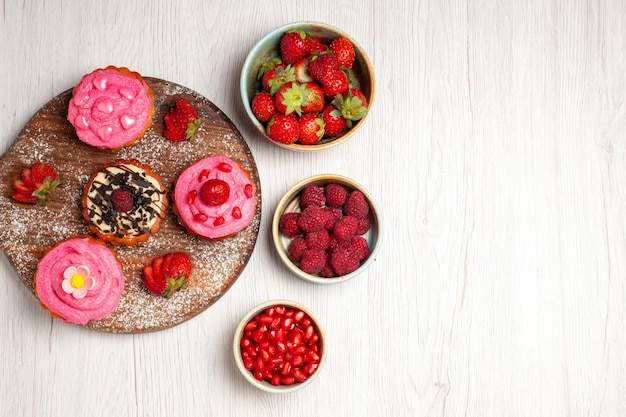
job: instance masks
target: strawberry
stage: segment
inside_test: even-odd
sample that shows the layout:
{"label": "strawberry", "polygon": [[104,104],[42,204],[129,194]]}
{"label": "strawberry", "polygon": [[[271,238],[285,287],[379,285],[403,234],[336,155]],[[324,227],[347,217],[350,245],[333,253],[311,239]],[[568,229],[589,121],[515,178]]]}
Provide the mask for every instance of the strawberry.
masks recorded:
{"label": "strawberry", "polygon": [[312,35],[308,35],[306,39],[307,43],[307,57],[313,56],[321,53],[328,50],[328,46],[323,43],[320,39]]}
{"label": "strawberry", "polygon": [[210,179],[203,184],[198,195],[202,201],[206,204],[210,206],[219,206],[225,203],[229,199],[230,193],[230,186],[224,181],[220,179],[214,178],[215,179]]}
{"label": "strawberry", "polygon": [[306,92],[306,96],[304,101],[301,106],[302,112],[307,113],[318,113],[324,110],[325,102],[325,98],[323,90],[318,84],[313,82],[309,82],[302,85],[302,86]]}
{"label": "strawberry", "polygon": [[148,290],[154,294],[169,298],[177,291],[184,288],[188,285],[188,279],[192,269],[192,265],[188,256],[183,252],[175,252],[153,259],[152,263],[143,267],[142,281]]}
{"label": "strawberry", "polygon": [[263,123],[268,122],[276,111],[275,102],[274,97],[270,94],[266,92],[260,92],[256,94],[251,103],[251,109],[253,113],[258,120]]}
{"label": "strawberry", "polygon": [[324,120],[315,114],[307,113],[302,116],[299,121],[299,142],[304,145],[312,145],[317,143],[324,135]]}
{"label": "strawberry", "polygon": [[329,103],[325,108],[322,114],[322,118],[325,124],[325,136],[330,137],[339,135],[347,128],[347,124],[346,120],[342,117],[341,113],[336,107]]}
{"label": "strawberry", "polygon": [[345,97],[338,93],[332,103],[339,111],[341,115],[346,121],[348,129],[352,127],[353,121],[358,121],[366,115],[368,110],[367,106],[363,104],[366,100],[360,91],[353,88]]}
{"label": "strawberry", "polygon": [[280,113],[276,113],[268,123],[266,129],[268,136],[274,141],[285,144],[290,144],[296,142],[299,137],[299,128],[298,121],[294,115],[287,115]]}
{"label": "strawberry", "polygon": [[277,111],[283,114],[290,114],[294,112],[300,116],[302,113],[302,107],[308,95],[307,91],[302,86],[296,82],[288,82],[281,87],[277,92],[275,96],[275,105]]}
{"label": "strawberry", "polygon": [[163,133],[166,138],[174,142],[183,142],[192,138],[201,124],[202,120],[193,106],[187,101],[183,99],[178,99],[174,107],[170,108],[169,113],[164,116],[165,128]]}
{"label": "strawberry", "polygon": [[263,75],[262,80],[263,89],[273,95],[277,92],[279,88],[287,82],[291,82],[296,80],[294,68],[290,65],[283,64],[275,65],[275,68],[269,70]]}
{"label": "strawberry", "polygon": [[307,43],[305,40],[307,36],[305,32],[300,30],[286,32],[282,37],[280,43],[280,51],[283,62],[290,64],[304,58],[308,50]]}
{"label": "strawberry", "polygon": [[355,53],[353,45],[347,38],[343,37],[339,37],[332,41],[329,46],[330,51],[336,56],[340,67],[347,69],[351,68],[355,59]]}
{"label": "strawberry", "polygon": [[363,92],[356,88],[350,88],[349,92],[354,98],[358,98],[357,97],[361,100],[361,104],[366,107],[368,107],[368,103],[366,98]]}
{"label": "strawberry", "polygon": [[303,58],[294,63],[293,65],[296,81],[300,83],[304,83],[314,81],[311,75],[309,70],[308,65],[309,60],[307,58]]}
{"label": "strawberry", "polygon": [[257,74],[257,80],[261,80],[265,73],[270,70],[275,69],[277,65],[282,64],[282,59],[281,61],[280,57],[275,57],[262,64]]}
{"label": "strawberry", "polygon": [[24,203],[41,205],[45,203],[54,189],[61,184],[53,168],[49,165],[44,163],[36,163],[31,168],[27,168],[22,171],[19,179],[13,182],[13,187],[16,191],[11,196],[16,200]]}
{"label": "strawberry", "polygon": [[322,88],[324,92],[325,97],[331,100],[338,94],[344,96],[348,93],[349,89],[349,83],[348,78],[345,72],[338,70],[333,74],[325,79],[322,83]]}
{"label": "strawberry", "polygon": [[322,84],[325,84],[327,79],[333,76],[339,69],[339,65],[336,57],[332,54],[328,53],[324,53],[311,60],[309,63],[309,70],[311,75],[314,79]]}

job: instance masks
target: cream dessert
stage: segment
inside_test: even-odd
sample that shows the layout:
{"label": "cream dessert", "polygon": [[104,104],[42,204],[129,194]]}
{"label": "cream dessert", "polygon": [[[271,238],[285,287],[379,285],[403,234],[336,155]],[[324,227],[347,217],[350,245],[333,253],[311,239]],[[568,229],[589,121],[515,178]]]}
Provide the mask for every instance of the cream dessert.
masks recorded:
{"label": "cream dessert", "polygon": [[66,322],[84,325],[91,320],[100,320],[111,314],[117,307],[124,289],[125,281],[122,268],[111,249],[103,242],[89,237],[74,237],[61,242],[48,251],[38,263],[35,275],[35,285],[36,293],[43,307],[50,311],[51,315],[60,318]]}
{"label": "cream dessert", "polygon": [[256,204],[253,186],[249,177],[236,162],[224,156],[211,156],[197,162],[185,169],[176,182],[174,194],[174,209],[179,221],[190,233],[203,238],[217,239],[236,234],[249,225],[254,216]]}
{"label": "cream dessert", "polygon": [[137,243],[146,241],[150,235],[157,232],[169,206],[166,189],[160,176],[151,170],[150,167],[135,160],[117,160],[109,164],[105,165],[102,170],[95,172],[85,187],[82,203],[83,207],[83,216],[87,221],[92,232],[102,239],[116,246],[123,245],[129,246]]}
{"label": "cream dessert", "polygon": [[89,74],[83,76],[73,90],[73,96],[69,104],[67,117],[71,124],[75,127],[77,136],[82,142],[95,147],[106,149],[117,149],[125,146],[129,146],[136,140],[142,137],[147,129],[152,125],[152,118],[156,112],[154,101],[154,96],[149,87],[139,74],[124,68],[110,66],[103,69],[98,69]]}

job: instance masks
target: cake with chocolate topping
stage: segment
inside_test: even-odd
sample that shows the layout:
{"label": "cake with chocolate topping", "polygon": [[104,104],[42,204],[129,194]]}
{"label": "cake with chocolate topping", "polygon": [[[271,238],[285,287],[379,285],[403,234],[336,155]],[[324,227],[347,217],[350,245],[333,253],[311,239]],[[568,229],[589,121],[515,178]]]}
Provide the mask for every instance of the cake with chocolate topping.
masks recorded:
{"label": "cake with chocolate topping", "polygon": [[256,203],[254,189],[248,174],[234,161],[225,156],[219,155],[205,158],[193,164],[184,170],[177,180],[174,192],[174,203],[173,210],[177,215],[180,224],[186,228],[189,233],[206,239],[219,239],[234,235],[248,226],[253,218],[255,213]]}
{"label": "cake with chocolate topping", "polygon": [[165,217],[168,205],[167,190],[158,174],[152,171],[150,167],[135,160],[116,160],[93,174],[85,187],[82,201],[84,217],[87,221],[92,232],[102,239],[116,246],[130,246],[140,242],[145,242],[150,236],[158,231],[161,223]]}

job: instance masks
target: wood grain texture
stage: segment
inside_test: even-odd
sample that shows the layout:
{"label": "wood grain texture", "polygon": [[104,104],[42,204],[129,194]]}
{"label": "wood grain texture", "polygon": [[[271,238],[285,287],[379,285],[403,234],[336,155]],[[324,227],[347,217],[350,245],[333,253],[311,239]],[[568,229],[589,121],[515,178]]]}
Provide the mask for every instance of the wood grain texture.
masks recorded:
{"label": "wood grain texture", "polygon": [[[165,331],[138,335],[110,335],[53,322],[38,306],[4,257],[0,257],[0,355],[11,360],[0,361],[0,415],[23,416],[99,415],[342,416],[626,416],[626,26],[626,3],[620,0],[438,1],[360,2],[356,15],[354,2],[322,0],[316,2],[154,1],[149,9],[140,3],[117,1],[103,3],[58,1],[3,3],[0,28],[0,149],[7,150],[34,112],[92,69],[110,64],[125,65],[147,76],[170,80],[202,93],[226,113],[241,132],[255,157],[263,193],[263,208],[256,248],[244,272],[222,299],[196,318]],[[376,71],[376,101],[366,122],[353,139],[328,152],[306,155],[282,149],[261,138],[247,119],[239,98],[239,73],[248,51],[260,37],[279,25],[298,20],[324,21],[349,33],[365,48]],[[383,209],[384,242],[376,259],[363,275],[341,285],[319,287],[295,278],[280,262],[272,246],[270,220],[279,198],[294,184],[305,177],[323,173],[345,175],[365,186]],[[240,318],[253,305],[272,298],[290,298],[310,308],[324,324],[329,343],[329,359],[315,383],[294,395],[275,397],[253,390],[237,373],[230,352],[231,336]]]}

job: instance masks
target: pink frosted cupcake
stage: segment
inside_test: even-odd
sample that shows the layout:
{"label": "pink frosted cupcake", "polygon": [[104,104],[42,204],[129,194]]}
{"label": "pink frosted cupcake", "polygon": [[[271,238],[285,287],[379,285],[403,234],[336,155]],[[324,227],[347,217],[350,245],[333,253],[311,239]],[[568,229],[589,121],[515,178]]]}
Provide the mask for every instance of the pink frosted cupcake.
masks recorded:
{"label": "pink frosted cupcake", "polygon": [[112,251],[102,241],[89,237],[74,237],[59,243],[49,250],[39,262],[35,276],[36,293],[43,307],[50,311],[51,315],[62,319],[66,322],[84,325],[91,320],[99,320],[111,314],[117,307],[124,289],[124,276],[121,266]]}
{"label": "pink frosted cupcake", "polygon": [[68,119],[76,129],[77,136],[83,142],[92,146],[104,149],[116,149],[133,144],[137,139],[141,138],[152,124],[152,119],[156,112],[154,101],[154,95],[147,84],[137,72],[133,72],[126,68],[118,68],[111,65],[103,69],[98,69],[89,74],[83,76],[79,83],[73,88],[73,95],[68,108]]}
{"label": "pink frosted cupcake", "polygon": [[211,156],[197,162],[186,169],[179,177],[175,185],[173,210],[177,215],[180,224],[184,226],[190,234],[209,239],[218,239],[234,235],[248,226],[254,217],[256,204],[253,186],[249,177],[236,162],[224,156]]}

